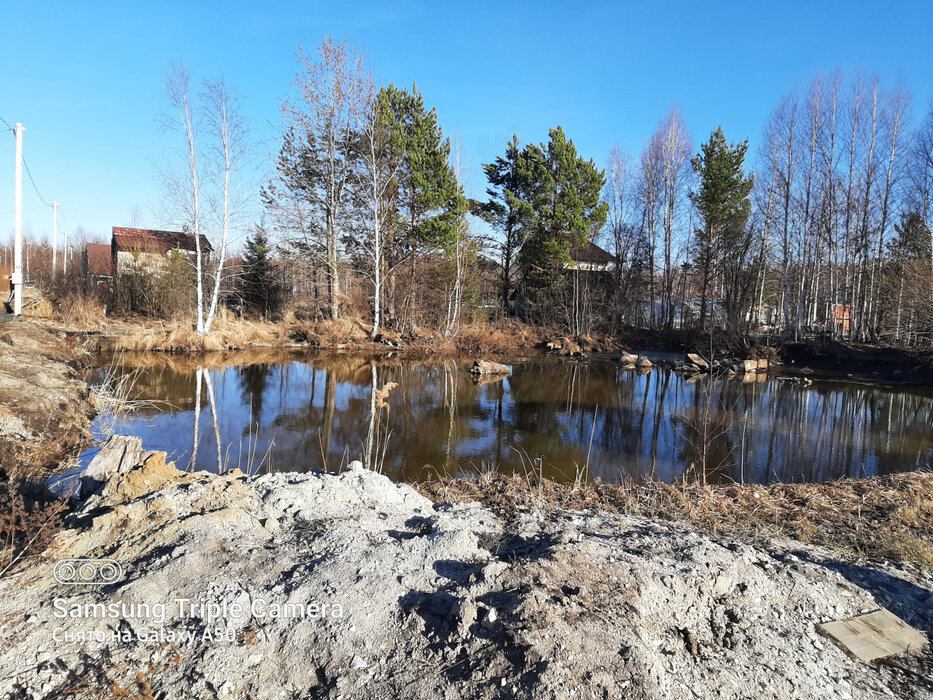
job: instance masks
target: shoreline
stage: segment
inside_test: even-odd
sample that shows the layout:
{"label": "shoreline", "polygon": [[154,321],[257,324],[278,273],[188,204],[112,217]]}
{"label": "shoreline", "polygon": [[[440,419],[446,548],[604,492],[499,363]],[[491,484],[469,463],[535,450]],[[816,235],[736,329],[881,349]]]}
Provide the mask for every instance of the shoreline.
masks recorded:
{"label": "shoreline", "polygon": [[[618,336],[581,336],[570,340],[554,329],[527,326],[514,320],[467,325],[456,337],[448,338],[438,332],[423,331],[414,337],[402,337],[391,331],[382,331],[376,340],[368,338],[371,327],[359,318],[312,322],[280,321],[273,323],[220,317],[209,335],[197,337],[190,324],[175,321],[157,322],[139,319],[106,320],[103,327],[60,329],[48,319],[37,318],[33,321],[56,332],[83,339],[101,353],[152,352],[179,355],[257,350],[312,351],[316,350],[368,354],[402,353],[408,357],[501,356],[547,350],[546,345],[569,341],[574,351],[548,351],[551,355],[573,358],[578,347],[583,356],[610,357],[614,353],[636,350],[652,354],[672,354],[682,356],[689,352],[708,354],[708,342],[686,331],[659,331],[633,330]],[[781,360],[780,374],[804,379],[815,373],[827,378],[900,386],[933,387],[933,349],[918,350],[817,338],[799,342],[766,336],[744,341],[766,350],[773,341]],[[720,338],[717,356],[741,358],[742,348],[728,348]]]}

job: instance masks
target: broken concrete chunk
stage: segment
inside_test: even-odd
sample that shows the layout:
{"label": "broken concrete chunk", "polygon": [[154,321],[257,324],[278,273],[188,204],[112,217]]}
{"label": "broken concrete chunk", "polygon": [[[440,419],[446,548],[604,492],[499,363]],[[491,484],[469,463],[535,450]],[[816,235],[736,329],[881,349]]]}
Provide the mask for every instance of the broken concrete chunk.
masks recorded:
{"label": "broken concrete chunk", "polygon": [[101,491],[101,505],[114,505],[131,501],[156,490],[180,473],[176,468],[173,462],[166,462],[166,453],[162,451],[157,451],[151,453],[139,464],[121,473],[116,474],[108,480]]}

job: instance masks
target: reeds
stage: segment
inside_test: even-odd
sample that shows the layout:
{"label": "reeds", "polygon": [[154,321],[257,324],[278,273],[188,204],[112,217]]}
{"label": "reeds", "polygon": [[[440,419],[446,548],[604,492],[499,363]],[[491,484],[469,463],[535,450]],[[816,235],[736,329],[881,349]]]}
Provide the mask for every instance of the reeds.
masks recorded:
{"label": "reeds", "polygon": [[113,356],[109,367],[105,370],[103,382],[90,388],[90,399],[96,410],[95,428],[99,439],[105,439],[114,434],[121,419],[144,408],[154,406],[156,402],[134,398],[134,388],[141,372],[139,367],[131,371],[125,369],[123,354]]}

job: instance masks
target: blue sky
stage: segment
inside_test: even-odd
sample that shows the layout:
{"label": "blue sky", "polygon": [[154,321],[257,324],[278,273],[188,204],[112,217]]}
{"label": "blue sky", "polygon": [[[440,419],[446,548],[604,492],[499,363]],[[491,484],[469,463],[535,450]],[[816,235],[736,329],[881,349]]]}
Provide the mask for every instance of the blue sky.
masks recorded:
{"label": "blue sky", "polygon": [[[262,154],[276,150],[278,107],[295,72],[294,52],[299,41],[309,49],[326,33],[366,48],[369,66],[378,81],[419,85],[427,104],[436,105],[443,129],[462,138],[468,195],[483,195],[482,163],[491,161],[514,131],[523,142],[544,140],[548,127],[561,123],[582,154],[603,165],[613,143],[635,154],[671,104],[682,110],[695,145],[720,123],[731,141],[749,137],[753,154],[766,117],[784,92],[807,83],[816,72],[841,68],[846,75],[876,72],[888,87],[900,83],[913,93],[915,118],[933,103],[933,1],[867,2],[617,2],[565,3],[267,2],[4,2],[0,19],[0,118],[25,123],[24,153],[43,198],[60,202],[64,228],[81,227],[108,239],[111,226],[128,225],[133,208],[140,209],[142,226],[157,226],[161,187],[153,163],[163,161],[178,140],[160,132],[159,116],[167,111],[161,85],[173,59],[183,61],[196,79],[222,75],[241,92],[246,117]],[[0,137],[0,238],[12,232],[14,138]],[[25,225],[42,236],[51,230],[51,211],[43,207],[27,178],[24,188]]]}

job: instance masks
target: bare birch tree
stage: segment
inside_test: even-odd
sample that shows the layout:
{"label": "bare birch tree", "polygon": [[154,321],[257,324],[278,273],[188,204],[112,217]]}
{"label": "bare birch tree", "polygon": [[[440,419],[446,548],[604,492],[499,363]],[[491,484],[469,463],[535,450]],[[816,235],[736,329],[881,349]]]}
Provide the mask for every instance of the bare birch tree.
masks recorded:
{"label": "bare birch tree", "polygon": [[210,154],[210,167],[217,185],[215,189],[213,221],[219,238],[214,263],[214,283],[208,311],[204,323],[204,333],[209,332],[216,314],[226,260],[234,229],[241,221],[249,179],[243,176],[250,153],[246,129],[240,110],[238,97],[232,87],[222,79],[204,81],[205,120],[213,139]]}
{"label": "bare birch tree", "polygon": [[[249,152],[247,133],[233,88],[222,79],[205,81],[198,105],[193,102],[189,74],[181,64],[175,64],[165,81],[166,94],[176,115],[175,119],[165,121],[169,128],[180,133],[184,140],[183,175],[179,175],[172,166],[162,171],[170,210],[167,215],[170,220],[185,227],[193,235],[195,251],[196,317],[195,329],[200,336],[209,333],[217,310],[225,261],[235,225],[238,221],[246,203],[246,171]],[[213,240],[219,248],[211,266],[205,246]]]}
{"label": "bare birch tree", "polygon": [[190,75],[183,65],[175,63],[165,81],[166,94],[177,115],[177,122],[170,123],[171,127],[180,131],[184,139],[185,149],[183,156],[185,167],[185,176],[181,178],[175,176],[172,170],[167,170],[164,177],[167,191],[174,207],[181,215],[194,236],[196,288],[196,330],[199,335],[204,334],[204,303],[203,257],[201,231],[201,174],[198,156],[199,144],[197,129],[190,97]]}
{"label": "bare birch tree", "polygon": [[371,81],[366,82],[364,108],[359,111],[360,165],[357,176],[360,208],[363,212],[365,233],[359,241],[370,268],[364,273],[373,283],[373,325],[370,336],[374,338],[379,334],[382,321],[383,288],[387,275],[392,271],[386,270],[386,254],[388,230],[387,223],[394,209],[394,201],[397,188],[395,176],[400,165],[399,158],[394,155],[389,148],[384,107]]}
{"label": "bare birch tree", "polygon": [[690,160],[692,153],[691,141],[681,114],[676,109],[672,108],[661,123],[656,133],[660,149],[661,162],[663,254],[662,287],[661,295],[662,307],[662,317],[665,328],[672,329],[674,320],[674,282],[675,260],[674,256],[675,228],[685,189],[685,183],[690,171]]}
{"label": "bare birch tree", "polygon": [[[279,217],[279,227],[291,235],[300,234],[320,242],[327,279],[327,307],[329,316],[335,320],[339,315],[339,249],[341,236],[347,233],[352,214],[349,210],[350,190],[355,180],[357,130],[370,93],[364,67],[364,53],[346,43],[325,36],[318,46],[316,55],[309,55],[299,45],[298,54],[299,70],[294,80],[295,95],[286,99],[281,108],[285,124],[282,148],[277,162],[278,178],[265,191],[267,206]],[[287,227],[296,223],[303,225],[301,231],[288,231]],[[313,246],[307,246],[307,252],[313,253]]]}

